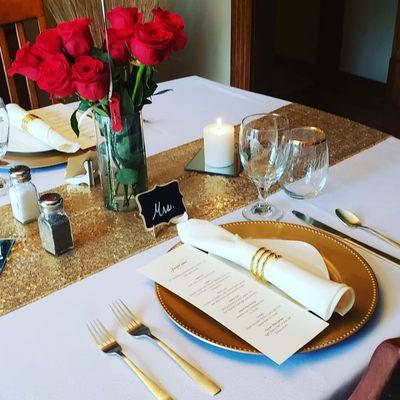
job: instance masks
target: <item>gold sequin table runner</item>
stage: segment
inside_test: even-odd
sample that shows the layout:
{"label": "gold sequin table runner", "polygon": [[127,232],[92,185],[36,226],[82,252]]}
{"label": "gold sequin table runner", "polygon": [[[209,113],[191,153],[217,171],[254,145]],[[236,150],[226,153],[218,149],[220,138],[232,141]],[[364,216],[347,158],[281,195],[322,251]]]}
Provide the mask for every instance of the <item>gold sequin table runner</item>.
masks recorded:
{"label": "gold sequin table runner", "polygon": [[[56,258],[42,250],[37,224],[34,223],[24,226],[14,221],[9,204],[0,208],[0,237],[17,237],[18,244],[0,278],[0,315],[32,302],[68,285],[106,268],[126,258],[175,236],[177,229],[173,226],[164,228],[156,239],[149,233],[144,230],[142,221],[136,213],[117,213],[106,210],[103,206],[101,188],[97,187],[91,189],[62,185],[52,190],[61,194],[64,198],[66,210],[71,220],[75,243],[75,250]],[[184,172],[185,165],[202,146],[202,140],[198,140],[161,153],[148,158],[148,164],[150,187],[157,183],[165,183],[173,179],[178,179],[190,217],[211,220],[237,209],[255,200],[257,195],[255,187],[243,173],[237,178],[231,178]],[[388,135],[346,119],[341,118],[321,111],[296,104],[291,104],[276,110],[280,113],[287,115],[291,121],[293,127],[304,126],[317,126],[326,132],[328,139],[331,165],[336,163],[385,139]]]}

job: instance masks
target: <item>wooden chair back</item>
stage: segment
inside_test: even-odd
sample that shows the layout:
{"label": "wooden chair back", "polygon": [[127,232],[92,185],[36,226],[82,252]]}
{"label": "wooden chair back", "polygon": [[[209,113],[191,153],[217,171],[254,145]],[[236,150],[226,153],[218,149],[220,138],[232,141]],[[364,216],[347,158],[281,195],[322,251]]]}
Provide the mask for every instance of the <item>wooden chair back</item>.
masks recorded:
{"label": "wooden chair back", "polygon": [[[11,65],[10,48],[7,42],[4,25],[14,25],[15,32],[18,42],[18,46],[21,47],[27,42],[23,21],[37,19],[38,28],[40,32],[46,29],[45,15],[42,0],[0,0],[0,47],[1,59],[5,76],[5,80],[8,92],[11,102],[20,103],[14,76],[8,76],[6,72]],[[39,106],[37,92],[35,83],[27,79],[26,82],[31,108],[36,108]]]}

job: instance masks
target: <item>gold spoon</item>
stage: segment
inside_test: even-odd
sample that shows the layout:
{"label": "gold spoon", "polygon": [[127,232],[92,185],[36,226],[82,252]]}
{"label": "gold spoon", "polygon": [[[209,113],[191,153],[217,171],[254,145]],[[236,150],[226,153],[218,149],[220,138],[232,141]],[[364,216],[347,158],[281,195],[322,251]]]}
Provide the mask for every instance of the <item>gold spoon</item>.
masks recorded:
{"label": "gold spoon", "polygon": [[400,249],[400,243],[390,238],[373,228],[363,225],[361,221],[355,214],[350,211],[341,209],[336,209],[335,212],[339,219],[345,224],[350,227],[356,228],[360,228],[370,232],[381,239],[394,246]]}

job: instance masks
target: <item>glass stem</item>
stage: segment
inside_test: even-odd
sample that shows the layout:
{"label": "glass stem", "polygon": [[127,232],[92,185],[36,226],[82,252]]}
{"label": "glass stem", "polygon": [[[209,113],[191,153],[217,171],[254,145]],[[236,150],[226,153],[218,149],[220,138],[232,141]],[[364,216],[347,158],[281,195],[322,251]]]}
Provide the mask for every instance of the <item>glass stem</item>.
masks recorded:
{"label": "glass stem", "polygon": [[268,192],[269,192],[270,185],[265,185],[263,186],[257,185],[258,195],[257,213],[269,213],[271,209],[271,207],[267,201]]}

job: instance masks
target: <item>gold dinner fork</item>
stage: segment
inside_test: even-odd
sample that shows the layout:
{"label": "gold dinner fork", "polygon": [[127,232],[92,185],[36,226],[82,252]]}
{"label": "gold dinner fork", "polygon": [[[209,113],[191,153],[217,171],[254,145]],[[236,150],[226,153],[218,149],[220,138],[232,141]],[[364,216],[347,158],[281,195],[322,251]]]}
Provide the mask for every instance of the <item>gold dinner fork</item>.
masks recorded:
{"label": "gold dinner fork", "polygon": [[105,353],[109,355],[117,355],[123,359],[158,400],[172,400],[172,397],[146,375],[124,354],[120,345],[112,336],[101,322],[99,319],[87,324],[87,327],[92,337],[100,349]]}
{"label": "gold dinner fork", "polygon": [[150,338],[156,342],[186,373],[209,393],[215,395],[222,391],[220,387],[204,374],[186,361],[173,350],[163,342],[152,334],[149,327],[143,324],[132,312],[122,300],[112,302],[109,306],[117,320],[126,332],[132,336],[136,337],[145,336]]}

